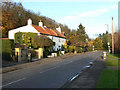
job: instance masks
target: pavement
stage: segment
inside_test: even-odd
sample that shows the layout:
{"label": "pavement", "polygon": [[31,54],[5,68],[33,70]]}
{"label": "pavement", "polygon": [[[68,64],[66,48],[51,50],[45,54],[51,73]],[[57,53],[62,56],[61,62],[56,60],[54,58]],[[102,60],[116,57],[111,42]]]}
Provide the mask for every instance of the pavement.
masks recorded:
{"label": "pavement", "polygon": [[38,61],[25,64],[17,65],[9,67],[10,68],[17,68],[17,70],[15,70],[8,72],[9,70],[4,72],[5,68],[3,68],[4,73],[2,75],[2,87],[5,88],[60,88],[71,78],[83,69],[83,67],[89,64],[89,62],[97,60],[102,54],[102,51],[95,51],[97,52],[92,52],[81,54],[72,55],[72,53],[69,57],[69,55],[65,55],[61,57],[52,58],[48,58],[43,60]]}
{"label": "pavement", "polygon": [[88,69],[87,71],[83,72],[83,74],[82,74],[74,80],[69,84],[66,86],[62,88],[80,88],[78,89],[82,88],[80,89],[84,88],[88,88],[86,89],[88,90],[92,88],[96,88],[96,84],[98,80],[100,74],[102,70],[106,68],[105,63],[104,61],[100,60],[95,60],[93,66]]}

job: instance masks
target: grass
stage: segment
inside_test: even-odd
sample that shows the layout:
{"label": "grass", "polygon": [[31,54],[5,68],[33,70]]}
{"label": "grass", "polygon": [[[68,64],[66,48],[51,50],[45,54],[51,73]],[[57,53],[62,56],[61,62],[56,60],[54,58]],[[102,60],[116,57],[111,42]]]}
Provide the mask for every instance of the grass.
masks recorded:
{"label": "grass", "polygon": [[[120,73],[117,72],[120,72],[120,70],[105,69],[101,72],[101,73],[99,77],[98,81],[96,85],[97,88],[120,88],[120,84],[118,83],[120,83],[119,78],[120,80],[120,75],[117,74],[120,74]],[[107,66],[117,67],[120,66],[120,61],[119,60],[115,60],[119,58],[120,58],[120,56],[117,54],[110,54],[106,57],[108,58],[105,60],[106,67]]]}
{"label": "grass", "polygon": [[106,66],[116,66],[116,67],[120,66],[120,61],[118,60],[111,59],[107,59],[105,62]]}
{"label": "grass", "polygon": [[110,58],[114,58],[116,59],[120,58],[120,54],[110,54],[106,57]]}
{"label": "grass", "polygon": [[[118,76],[120,76],[120,75],[118,75],[118,70],[104,69],[101,73],[99,77],[97,84],[96,84],[97,88],[118,88],[119,87],[120,88],[120,85],[118,86]],[[120,77],[119,77],[120,78]]]}
{"label": "grass", "polygon": [[120,61],[115,59],[119,59],[120,56],[117,54],[109,54],[107,57],[106,62],[105,60],[106,66],[116,66],[116,67],[120,66]]}

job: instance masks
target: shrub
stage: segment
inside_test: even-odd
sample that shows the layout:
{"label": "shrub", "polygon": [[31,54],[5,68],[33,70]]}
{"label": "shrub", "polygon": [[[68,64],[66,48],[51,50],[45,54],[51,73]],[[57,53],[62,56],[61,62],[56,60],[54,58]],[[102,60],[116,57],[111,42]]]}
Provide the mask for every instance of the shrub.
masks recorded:
{"label": "shrub", "polygon": [[76,47],[75,49],[77,52],[78,53],[82,52],[81,51],[81,47]]}
{"label": "shrub", "polygon": [[39,54],[35,51],[30,52],[32,53],[32,56],[33,58],[37,56]]}
{"label": "shrub", "polygon": [[46,57],[51,54],[50,53],[49,51],[51,47],[47,46],[45,48],[44,46],[43,57],[46,58],[48,58]]}
{"label": "shrub", "polygon": [[[46,36],[42,35],[38,36],[35,36],[32,41],[32,44],[34,48],[43,48],[48,46],[49,47],[53,47],[53,43],[54,44],[52,40]],[[36,38],[37,38],[37,39],[36,40]]]}
{"label": "shrub", "polygon": [[14,49],[15,45],[14,47],[14,41],[12,40],[4,39],[6,40],[2,40],[2,60],[13,60],[12,57],[13,55],[14,57],[14,52],[11,50]]}
{"label": "shrub", "polygon": [[75,48],[75,46],[70,46],[68,47],[69,51],[70,52],[74,52]]}

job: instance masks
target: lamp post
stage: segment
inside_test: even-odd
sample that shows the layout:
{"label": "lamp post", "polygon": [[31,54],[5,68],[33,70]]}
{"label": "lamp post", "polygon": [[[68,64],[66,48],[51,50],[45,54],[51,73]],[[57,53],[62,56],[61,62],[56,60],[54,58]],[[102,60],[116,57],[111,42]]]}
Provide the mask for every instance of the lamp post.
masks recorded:
{"label": "lamp post", "polygon": [[[107,46],[108,44],[108,50],[110,54],[110,48],[109,37],[109,32],[108,34],[108,41]],[[104,24],[107,26],[107,30],[105,31],[109,31],[109,27],[108,24]]]}
{"label": "lamp post", "polygon": [[93,52],[94,50],[94,44],[93,46]]}
{"label": "lamp post", "polygon": [[88,39],[86,39],[86,51],[89,51],[87,50],[88,46]]}
{"label": "lamp post", "polygon": [[110,54],[110,43],[108,41],[108,50]]}

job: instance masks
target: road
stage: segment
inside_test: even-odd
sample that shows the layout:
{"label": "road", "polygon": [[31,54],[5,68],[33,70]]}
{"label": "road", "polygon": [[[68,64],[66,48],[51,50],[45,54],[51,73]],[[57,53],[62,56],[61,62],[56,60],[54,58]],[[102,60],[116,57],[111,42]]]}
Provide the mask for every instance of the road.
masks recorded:
{"label": "road", "polygon": [[90,61],[93,61],[100,57],[100,56],[102,53],[102,51],[97,51],[95,52],[94,52],[78,55],[75,56],[62,59],[58,59],[50,62],[49,63],[47,62],[43,64],[41,64],[28,68],[18,70],[2,74],[3,82],[2,81],[3,87],[4,88],[60,88],[67,80],[71,78],[79,72],[81,71],[84,66],[88,65]]}

